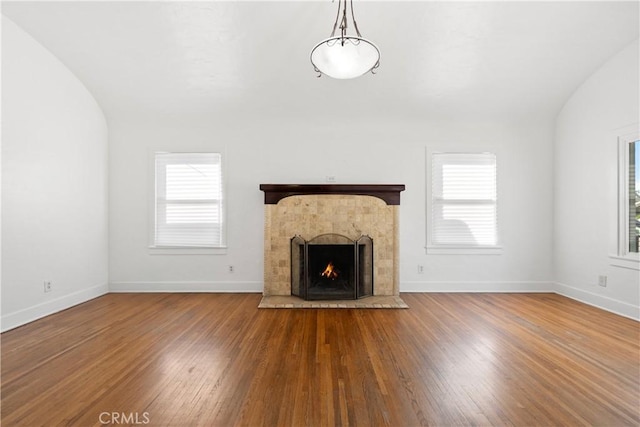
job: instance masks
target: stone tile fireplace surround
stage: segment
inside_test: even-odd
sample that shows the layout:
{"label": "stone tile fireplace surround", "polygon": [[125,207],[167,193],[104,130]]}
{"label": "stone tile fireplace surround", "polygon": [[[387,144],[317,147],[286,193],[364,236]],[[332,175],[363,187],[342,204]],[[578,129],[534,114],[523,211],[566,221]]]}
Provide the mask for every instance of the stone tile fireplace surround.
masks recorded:
{"label": "stone tile fireplace surround", "polygon": [[299,235],[308,240],[321,234],[330,233],[340,234],[354,240],[363,235],[369,235],[374,241],[374,290],[372,298],[399,297],[399,215],[400,193],[405,189],[405,185],[314,185],[292,184],[261,184],[260,188],[265,194],[264,269],[264,289],[263,293],[264,297],[291,296],[291,280],[290,241],[293,236]]}

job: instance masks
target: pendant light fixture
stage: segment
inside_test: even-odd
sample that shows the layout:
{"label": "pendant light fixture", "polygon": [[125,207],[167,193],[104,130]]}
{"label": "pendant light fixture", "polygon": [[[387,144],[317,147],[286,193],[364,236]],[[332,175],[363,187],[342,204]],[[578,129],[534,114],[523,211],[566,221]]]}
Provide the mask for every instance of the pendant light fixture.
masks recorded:
{"label": "pendant light fixture", "polygon": [[[375,44],[361,36],[353,12],[353,0],[338,0],[338,13],[330,37],[320,42],[312,49],[310,57],[315,71],[319,73],[318,78],[323,74],[336,79],[349,79],[361,76],[378,68],[380,59],[380,52]],[[356,35],[352,36],[346,34],[347,26],[347,2],[350,6],[351,19]],[[340,35],[335,35],[339,23]]]}

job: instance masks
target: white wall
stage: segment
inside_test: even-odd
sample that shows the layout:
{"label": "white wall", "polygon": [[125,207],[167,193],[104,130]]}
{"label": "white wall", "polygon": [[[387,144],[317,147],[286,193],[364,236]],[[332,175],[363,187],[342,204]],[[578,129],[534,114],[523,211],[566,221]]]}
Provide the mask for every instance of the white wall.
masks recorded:
{"label": "white wall", "polygon": [[[110,290],[173,290],[262,291],[263,267],[263,194],[257,187],[262,183],[323,183],[327,175],[335,175],[337,183],[371,183],[406,184],[406,191],[401,194],[401,291],[478,290],[499,291],[550,290],[552,283],[551,259],[552,189],[552,123],[543,120],[527,123],[409,122],[389,117],[351,122],[353,115],[336,113],[324,118],[263,120],[236,118],[183,121],[134,120],[110,123]],[[150,255],[148,250],[150,215],[149,204],[153,184],[150,159],[154,151],[192,151],[216,149],[222,146],[226,154],[229,229],[227,255]],[[464,146],[471,150],[497,150],[499,165],[499,214],[504,253],[500,255],[425,255],[425,148],[428,144],[444,148],[451,145]],[[424,274],[418,274],[417,264],[425,265]],[[234,273],[228,273],[228,265],[234,265]]]}
{"label": "white wall", "polygon": [[[2,318],[3,331],[105,293],[108,289],[107,140],[107,125],[100,107],[82,84],[62,63],[11,21],[2,16]],[[52,280],[53,290],[44,294],[44,280]]]}
{"label": "white wall", "polygon": [[[636,270],[613,266],[610,256],[616,253],[617,195],[617,142],[615,137],[621,129],[639,123],[639,46],[637,40],[608,61],[584,83],[570,98],[557,118],[556,141],[554,153],[556,174],[555,181],[555,233],[554,246],[555,274],[558,292],[589,303],[635,318],[640,318],[640,273]],[[598,286],[599,275],[608,276],[607,287]]]}

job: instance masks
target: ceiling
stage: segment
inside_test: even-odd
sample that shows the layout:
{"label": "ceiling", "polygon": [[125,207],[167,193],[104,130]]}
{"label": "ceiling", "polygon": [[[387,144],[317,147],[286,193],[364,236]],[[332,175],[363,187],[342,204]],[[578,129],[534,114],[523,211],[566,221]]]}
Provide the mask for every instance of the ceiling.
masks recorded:
{"label": "ceiling", "polygon": [[516,2],[356,1],[354,7],[360,32],[379,46],[382,55],[379,71],[353,80],[334,80],[324,76],[318,79],[309,61],[310,48],[330,34],[337,9],[337,1],[274,1],[95,2],[89,1],[2,2],[2,13],[31,34],[71,69],[94,95],[109,119],[146,115],[208,117],[232,114],[240,118],[345,115],[352,117],[376,115],[412,117],[555,117],[573,91],[608,58],[639,37],[639,2],[604,1]]}

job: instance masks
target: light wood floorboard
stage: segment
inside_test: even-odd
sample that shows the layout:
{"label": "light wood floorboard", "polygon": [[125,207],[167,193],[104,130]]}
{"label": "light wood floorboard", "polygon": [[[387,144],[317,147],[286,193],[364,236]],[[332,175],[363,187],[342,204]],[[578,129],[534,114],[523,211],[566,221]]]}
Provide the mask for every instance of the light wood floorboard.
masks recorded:
{"label": "light wood floorboard", "polygon": [[552,294],[401,294],[410,309],[316,309],[258,310],[261,294],[109,294],[1,335],[1,426],[99,425],[117,415],[120,425],[181,426],[400,426],[504,425],[527,426],[586,425],[605,426],[640,425],[640,323]]}

